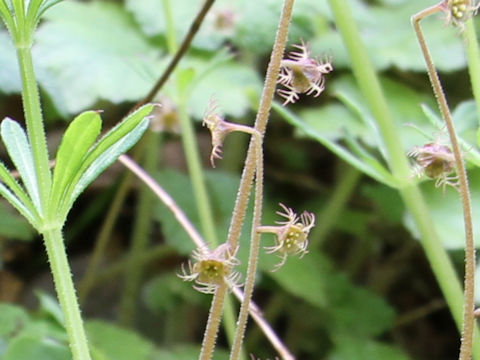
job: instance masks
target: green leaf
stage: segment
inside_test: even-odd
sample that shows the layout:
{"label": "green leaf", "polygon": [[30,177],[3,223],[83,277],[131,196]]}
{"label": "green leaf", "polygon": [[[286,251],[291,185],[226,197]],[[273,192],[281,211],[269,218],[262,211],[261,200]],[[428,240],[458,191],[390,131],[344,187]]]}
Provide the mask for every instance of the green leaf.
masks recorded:
{"label": "green leaf", "polygon": [[356,156],[341,145],[338,144],[314,129],[308,124],[297,117],[294,113],[278,104],[279,103],[274,103],[272,108],[288,122],[299,130],[304,134],[314,139],[348,163],[359,170],[380,182],[392,187],[397,187],[397,181],[384,169],[380,172],[378,166],[372,166]]}
{"label": "green leaf", "polygon": [[37,212],[33,204],[30,199],[22,188],[4,165],[4,164],[0,162],[0,179],[4,184],[0,183],[0,194],[2,195],[35,227],[38,223],[39,217]]}
{"label": "green leaf", "polygon": [[159,49],[151,44],[141,33],[133,19],[119,3],[107,2],[91,2],[65,1],[56,5],[44,14],[44,21],[37,31],[36,44],[32,51],[40,84],[50,97],[58,111],[64,116],[78,113],[93,106],[98,100],[105,99],[114,103],[129,101],[136,101],[146,95],[163,69],[159,65]]}
{"label": "green leaf", "polygon": [[[327,304],[327,299],[325,277],[331,270],[331,266],[327,259],[318,252],[311,251],[301,259],[295,256],[289,257],[284,265],[277,271],[271,272],[275,264],[281,260],[273,254],[262,254],[259,264],[260,268],[277,282],[283,288],[292,294],[303,299],[313,305],[320,308],[325,308]],[[264,243],[269,240],[263,239]]]}
{"label": "green leaf", "polygon": [[32,334],[27,335],[22,335],[13,339],[9,345],[6,352],[2,358],[2,360],[33,360],[31,359],[40,360],[71,360],[71,355],[70,351],[66,345],[63,345],[50,338],[35,336]]}
{"label": "green leaf", "polygon": [[54,211],[58,210],[61,200],[81,166],[83,160],[91,146],[93,145],[101,130],[101,119],[97,111],[87,111],[76,117],[71,123],[67,129],[57,152],[55,169],[54,170],[51,197],[49,205],[50,209]]}
{"label": "green leaf", "polygon": [[8,33],[4,31],[0,31],[0,91],[6,94],[17,93],[21,92],[21,83],[19,71],[17,62],[15,54],[15,49],[10,38]]}
{"label": "green leaf", "polygon": [[29,321],[29,316],[22,307],[16,306],[8,304],[0,303],[0,337],[9,337],[15,335],[18,330],[24,327]]}
{"label": "green leaf", "polygon": [[155,348],[153,344],[132,331],[118,327],[114,325],[101,321],[90,321],[86,323],[86,329],[89,340],[99,353],[103,355],[106,360],[152,360]]}
{"label": "green leaf", "polygon": [[57,322],[57,324],[63,327],[65,326],[65,320],[63,312],[59,304],[56,299],[49,294],[41,291],[36,291],[35,294],[39,301],[39,310],[49,316]]}
{"label": "green leaf", "polygon": [[15,121],[5,117],[0,126],[1,130],[0,131],[2,139],[7,149],[8,153],[20,175],[23,183],[38,212],[41,213],[42,209],[38,185],[33,157],[27,137],[22,127]]}
{"label": "green leaf", "polygon": [[[377,6],[358,0],[351,0],[355,21],[363,40],[375,68],[379,70],[394,68],[406,71],[425,71],[425,63],[416,37],[410,21],[411,16],[423,9],[432,5],[431,0],[401,1],[386,5]],[[438,71],[450,72],[464,68],[466,64],[466,59],[463,47],[461,34],[456,27],[452,26],[447,27],[443,26],[442,16],[433,17],[422,23],[422,29],[427,39],[428,46]],[[327,52],[334,60],[334,64],[337,69],[350,67],[350,60],[343,42],[337,32],[325,31],[318,34],[312,44],[313,54],[321,54]]]}
{"label": "green leaf", "polygon": [[98,175],[121,155],[133,146],[147,129],[149,122],[147,117],[153,109],[153,105],[145,105],[140,108],[126,117],[126,118],[102,137],[100,141],[91,148],[85,157],[77,174],[70,184],[67,191],[59,212],[62,216],[66,216],[74,201],[80,194]]}
{"label": "green leaf", "polygon": [[251,67],[244,65],[235,63],[231,60],[225,61],[221,53],[219,56],[206,60],[198,58],[191,59],[186,63],[192,66],[198,76],[193,82],[189,90],[190,96],[188,100],[189,112],[198,119],[202,118],[208,103],[213,96],[215,97],[222,113],[237,117],[244,116],[250,108],[250,93],[260,93],[261,87],[261,82],[255,71]]}
{"label": "green leaf", "polygon": [[358,360],[408,360],[409,358],[403,351],[391,345],[364,338],[356,337],[346,334],[334,334],[334,340],[335,348],[328,358],[330,360],[349,360],[353,359]]}
{"label": "green leaf", "polygon": [[[188,344],[178,344],[167,350],[162,349],[156,352],[155,359],[168,360],[190,360],[198,358],[201,350],[199,346]],[[225,360],[229,359],[229,353],[223,349],[219,348],[219,346],[216,346],[214,355],[213,360]]]}
{"label": "green leaf", "polygon": [[[451,250],[460,249],[464,249],[465,243],[465,236],[462,207],[458,191],[448,186],[447,186],[444,194],[441,188],[434,187],[434,180],[428,180],[421,184],[422,191],[429,210],[429,214],[435,224],[435,228],[440,239],[444,247]],[[474,219],[480,218],[480,168],[470,169],[468,174],[471,197],[472,213]],[[404,223],[414,237],[421,240],[417,229],[410,214],[407,214],[404,219]],[[480,230],[478,226],[474,228],[474,238],[480,238]],[[477,241],[476,246],[479,247],[480,243]]]}
{"label": "green leaf", "polygon": [[33,239],[35,234],[31,226],[24,217],[20,216],[19,214],[13,213],[11,209],[7,207],[6,202],[1,201],[0,204],[0,235],[7,238],[25,241],[29,241]]}
{"label": "green leaf", "polygon": [[394,323],[395,313],[393,309],[383,298],[364,288],[356,286],[343,274],[333,272],[324,278],[329,279],[326,283],[326,291],[328,295],[328,303],[327,314],[330,320],[330,325],[333,333],[340,334],[348,334],[360,337],[378,336],[387,330],[391,329]]}
{"label": "green leaf", "polygon": [[203,294],[196,292],[192,292],[192,287],[191,283],[180,281],[176,273],[164,273],[149,281],[144,288],[142,292],[142,298],[148,308],[152,311],[158,313],[162,313],[171,311],[175,311],[176,306],[183,301],[186,301],[191,304],[194,303],[201,303],[204,298]]}

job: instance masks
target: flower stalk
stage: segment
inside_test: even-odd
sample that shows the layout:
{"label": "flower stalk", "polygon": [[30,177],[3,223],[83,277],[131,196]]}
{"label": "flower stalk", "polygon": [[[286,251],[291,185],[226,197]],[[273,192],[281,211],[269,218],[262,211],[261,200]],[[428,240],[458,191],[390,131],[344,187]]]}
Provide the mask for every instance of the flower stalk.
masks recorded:
{"label": "flower stalk", "polygon": [[[446,125],[450,140],[458,179],[458,189],[460,193],[464,218],[465,236],[465,259],[463,324],[459,360],[470,360],[472,352],[474,329],[474,286],[475,264],[475,247],[473,235],[473,224],[472,220],[470,195],[466,170],[460,147],[446,98],[443,90],[435,67],[424,38],[420,25],[420,21],[424,18],[439,11],[444,10],[445,1],[417,13],[412,18],[412,23],[426,63],[429,77],[437,102]],[[452,6],[452,15],[453,21],[462,21],[468,16],[467,9],[459,9],[455,3],[459,1],[448,0],[448,4]],[[449,4],[453,1],[454,4]]]}

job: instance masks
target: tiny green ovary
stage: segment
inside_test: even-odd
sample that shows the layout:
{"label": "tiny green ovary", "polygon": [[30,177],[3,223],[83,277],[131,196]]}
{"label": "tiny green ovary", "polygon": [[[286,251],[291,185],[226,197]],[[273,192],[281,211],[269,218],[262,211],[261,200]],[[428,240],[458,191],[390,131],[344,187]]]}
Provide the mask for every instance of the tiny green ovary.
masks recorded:
{"label": "tiny green ovary", "polygon": [[199,274],[197,280],[203,283],[214,284],[218,285],[223,283],[226,275],[227,271],[223,263],[219,261],[215,260],[205,260],[195,263],[193,270]]}
{"label": "tiny green ovary", "polygon": [[457,19],[463,19],[466,14],[468,8],[467,6],[467,2],[469,1],[461,0],[453,0],[450,4],[451,12],[453,16]]}
{"label": "tiny green ovary", "polygon": [[297,252],[299,247],[306,241],[306,237],[301,228],[297,224],[289,227],[288,231],[286,233],[285,239],[284,239],[282,248],[286,253],[293,254]]}

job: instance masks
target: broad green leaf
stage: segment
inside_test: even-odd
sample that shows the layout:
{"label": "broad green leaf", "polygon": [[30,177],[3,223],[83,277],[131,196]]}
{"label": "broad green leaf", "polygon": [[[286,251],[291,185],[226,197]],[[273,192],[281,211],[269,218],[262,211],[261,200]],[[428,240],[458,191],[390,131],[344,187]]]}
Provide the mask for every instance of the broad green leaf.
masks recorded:
{"label": "broad green leaf", "polygon": [[388,344],[347,334],[333,334],[335,348],[328,357],[328,360],[388,360],[407,360],[411,358],[400,349]]}
{"label": "broad green leaf", "polygon": [[201,303],[204,298],[203,294],[196,292],[192,292],[192,284],[180,280],[176,273],[165,273],[156,277],[147,283],[142,292],[142,298],[148,308],[155,313],[160,313],[172,311],[175,311],[175,307],[182,301],[188,301],[190,304],[195,303]]}
{"label": "broad green leaf", "polygon": [[6,352],[2,358],[2,360],[33,360],[31,359],[40,360],[71,360],[71,354],[69,349],[66,345],[61,344],[50,338],[35,336],[32,334],[27,335],[22,335],[15,338],[10,342]]}
{"label": "broad green leaf", "polygon": [[14,336],[18,330],[24,327],[26,323],[30,321],[28,315],[23,308],[13,305],[8,304],[0,303],[0,337],[7,337]]}
{"label": "broad green leaf", "polygon": [[[177,344],[171,348],[163,350],[164,349],[158,350],[155,354],[155,359],[168,360],[190,360],[198,358],[201,350],[199,346],[188,344]],[[225,360],[229,359],[229,353],[225,350],[221,348],[217,345],[215,349],[213,360]]]}
{"label": "broad green leaf", "polygon": [[[387,5],[380,6],[356,0],[351,0],[355,21],[374,66],[379,70],[385,70],[389,68],[395,68],[405,71],[426,71],[425,62],[420,50],[419,44],[410,21],[412,15],[432,5],[432,1],[428,0],[406,1],[400,1]],[[466,57],[463,49],[464,41],[458,29],[453,26],[445,26],[441,15],[428,18],[422,21],[422,29],[435,64],[438,70],[448,72],[463,69],[466,65]],[[351,62],[343,42],[338,33],[330,30],[321,33],[315,39],[312,44],[313,53],[320,55],[325,52],[334,59],[334,66],[339,69],[349,67]]]}
{"label": "broad green leaf", "polygon": [[[434,180],[427,180],[420,185],[429,210],[429,215],[432,219],[435,225],[435,229],[444,247],[451,250],[459,249],[463,249],[465,245],[465,237],[462,208],[459,195],[457,191],[451,187],[447,187],[444,194],[441,188],[434,187]],[[472,213],[474,221],[480,218],[480,169],[476,168],[470,170],[468,174],[471,197]],[[420,239],[417,229],[410,214],[407,214],[404,219],[405,225],[416,239]],[[474,227],[474,238],[480,239],[480,230],[478,226]],[[480,246],[480,242],[477,241],[476,246]]]}
{"label": "broad green leaf", "polygon": [[375,167],[373,167],[357,157],[351,152],[341,145],[329,139],[296,116],[294,113],[278,104],[279,103],[274,103],[272,108],[284,118],[288,122],[302,132],[303,134],[316,140],[349,164],[380,182],[392,187],[397,187],[396,180],[384,170],[380,171]]}
{"label": "broad green leaf", "polygon": [[71,183],[77,172],[80,169],[82,162],[88,151],[95,141],[99,134],[101,129],[101,118],[97,111],[87,111],[76,117],[67,128],[57,152],[55,168],[54,171],[50,203],[49,205],[52,210],[57,211],[58,206],[68,187]]}
{"label": "broad green leaf", "polygon": [[[325,278],[331,270],[330,264],[326,258],[317,252],[311,251],[301,259],[296,256],[289,257],[284,265],[278,271],[272,272],[273,266],[281,260],[274,254],[262,254],[259,266],[266,274],[274,279],[285,290],[319,308],[325,308],[327,304],[327,296],[326,291]],[[271,244],[273,240],[267,240],[267,236],[262,236],[262,244]]]}
{"label": "broad green leaf", "polygon": [[59,304],[55,298],[49,294],[41,291],[36,291],[35,294],[39,301],[39,310],[49,316],[56,321],[59,326],[65,326],[65,320],[63,312]]}
{"label": "broad green leaf", "polygon": [[15,93],[19,93],[21,90],[21,84],[19,71],[17,62],[15,54],[15,49],[9,36],[7,32],[0,30],[0,92],[7,94]]}
{"label": "broad green leaf", "polygon": [[[380,79],[382,87],[394,120],[396,124],[396,129],[406,152],[414,146],[421,144],[424,139],[424,137],[407,125],[412,124],[423,129],[428,132],[435,132],[435,128],[426,120],[420,105],[424,103],[429,104],[433,104],[433,98],[417,92],[394,80],[385,77]],[[353,112],[362,120],[367,130],[366,137],[361,138],[365,143],[378,148],[385,158],[386,151],[379,132],[378,127],[374,118],[371,114],[367,106],[363,96],[359,90],[353,77],[349,76],[344,76],[330,83],[330,87],[338,98],[342,102]]]}
{"label": "broad green leaf", "polygon": [[[211,197],[211,204],[217,229],[217,235],[219,239],[225,238],[227,231],[239,182],[239,178],[230,174],[217,171],[206,173],[206,184]],[[179,207],[183,210],[187,217],[197,229],[201,228],[193,191],[190,180],[185,174],[172,170],[164,170],[153,175],[158,182],[172,197]],[[158,202],[158,205],[155,211],[155,218],[162,223],[162,230],[165,236],[166,242],[177,250],[180,254],[189,254],[195,247],[192,241],[169,210],[163,203]],[[248,229],[243,235],[249,236]]]}
{"label": "broad green leaf", "polygon": [[90,343],[103,355],[106,360],[152,360],[155,349],[153,344],[140,336],[136,333],[102,321],[90,321],[86,323],[86,329]]}
{"label": "broad green leaf", "polygon": [[[192,45],[196,48],[213,51],[217,49],[227,40],[240,48],[259,54],[268,54],[271,50],[280,15],[281,6],[274,0],[266,0],[259,2],[254,2],[239,0],[218,0],[214,4],[194,39]],[[151,0],[128,0],[125,5],[133,14],[145,33],[150,36],[166,35],[167,25],[162,2]],[[203,4],[203,1],[181,0],[170,1],[171,11],[176,34],[179,39],[184,37],[194,18]],[[293,39],[306,38],[314,32],[312,24],[318,15],[316,2],[310,2],[310,7],[302,6],[302,12],[295,11],[291,24],[290,35]],[[222,22],[228,25],[222,27]],[[230,27],[227,23],[232,22]]]}
{"label": "broad green leaf", "polygon": [[[125,135],[112,144],[105,148],[99,154],[98,152],[92,156],[96,149],[94,149],[88,154],[84,164],[89,164],[89,166],[85,169],[82,164],[81,176],[78,181],[71,185],[69,189],[69,198],[67,198],[65,204],[62,208],[63,215],[65,216],[75,200],[84,190],[91,183],[109,166],[122,154],[129,150],[141,137],[148,127],[150,121],[146,118],[142,118],[138,124]],[[111,136],[109,140],[115,139],[118,134],[111,133],[105,136]],[[102,146],[110,141],[107,141],[98,146]],[[117,132],[120,133],[121,129]]]}
{"label": "broad green leaf", "polygon": [[[208,103],[213,96],[217,101],[220,111],[225,114],[237,117],[243,116],[250,108],[250,97],[252,93],[256,94],[261,92],[261,82],[257,74],[251,67],[244,65],[235,63],[231,60],[222,62],[221,58],[214,57],[207,60],[198,58],[189,60],[187,64],[192,66],[199,77],[193,81],[191,88],[189,91],[190,95],[188,100],[189,112],[198,119],[202,118]],[[212,69],[211,63],[215,64]]]}
{"label": "broad green leaf", "polygon": [[136,101],[146,95],[163,69],[159,65],[159,49],[151,44],[142,34],[132,18],[120,4],[111,2],[91,2],[65,1],[56,5],[43,15],[44,21],[37,31],[36,44],[33,50],[37,72],[40,84],[50,97],[60,113],[65,116],[77,113],[93,106],[98,100],[105,99],[114,103],[129,101]]}
{"label": "broad green leaf", "polygon": [[1,201],[0,204],[0,235],[10,239],[13,239],[25,241],[31,241],[34,237],[35,233],[31,225],[27,221],[27,219],[16,213],[12,213],[12,209],[8,208],[6,202]]}
{"label": "broad green leaf", "polygon": [[2,121],[0,127],[1,136],[9,155],[20,175],[23,183],[36,209],[40,213],[42,209],[38,185],[33,157],[27,137],[23,129],[16,121],[7,118]]}
{"label": "broad green leaf", "polygon": [[327,314],[332,332],[338,334],[349,334],[354,336],[365,337],[377,336],[390,329],[394,326],[395,313],[392,307],[382,298],[367,289],[354,285],[344,274],[333,272],[325,276],[326,292],[328,295]]}

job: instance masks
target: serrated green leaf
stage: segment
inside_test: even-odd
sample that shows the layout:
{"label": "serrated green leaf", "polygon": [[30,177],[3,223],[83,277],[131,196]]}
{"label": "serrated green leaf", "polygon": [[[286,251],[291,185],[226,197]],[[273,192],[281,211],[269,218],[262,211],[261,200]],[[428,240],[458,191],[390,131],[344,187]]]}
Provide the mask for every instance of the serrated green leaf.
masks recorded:
{"label": "serrated green leaf", "polygon": [[71,123],[65,132],[57,152],[55,169],[54,170],[51,197],[49,205],[50,209],[57,211],[61,200],[81,166],[82,162],[88,151],[94,143],[101,131],[101,118],[97,111],[87,111],[76,117]]}
{"label": "serrated green leaf", "polygon": [[100,98],[116,103],[127,101],[136,101],[147,94],[162,69],[159,65],[159,48],[152,45],[140,31],[134,20],[121,4],[110,2],[89,2],[65,1],[56,5],[43,15],[44,21],[36,33],[36,46],[32,49],[40,85],[49,95],[58,111],[64,116],[77,113],[92,107]]}
{"label": "serrated green leaf", "polygon": [[2,139],[7,149],[9,155],[20,175],[23,183],[29,195],[32,200],[37,212],[42,213],[42,208],[38,184],[32,152],[26,135],[22,127],[15,121],[5,117],[0,126],[1,130],[0,131]]}

